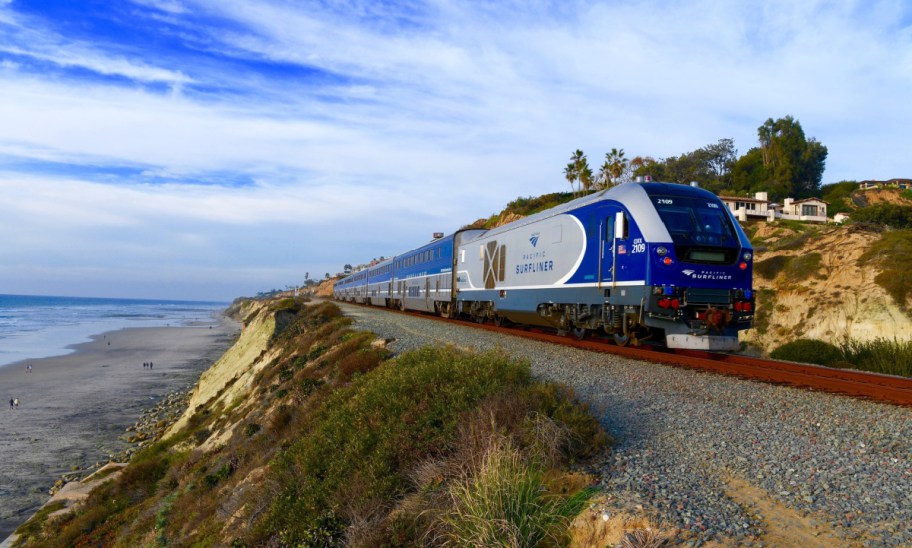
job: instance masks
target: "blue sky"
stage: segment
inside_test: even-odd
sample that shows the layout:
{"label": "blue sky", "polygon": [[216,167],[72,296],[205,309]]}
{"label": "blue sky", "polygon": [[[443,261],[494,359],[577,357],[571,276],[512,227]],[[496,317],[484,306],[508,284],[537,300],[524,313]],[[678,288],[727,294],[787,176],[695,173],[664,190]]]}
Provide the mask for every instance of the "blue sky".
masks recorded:
{"label": "blue sky", "polygon": [[912,6],[909,1],[857,2],[729,1],[503,2],[302,2],[258,0],[0,1],[0,293],[227,300],[339,271],[342,265],[398,252],[497,211],[513,198],[570,189],[561,172],[573,150],[581,147],[596,166],[610,148],[661,158],[689,151],[731,137],[741,154],[757,144],[756,130],[767,118],[791,115],[830,150],[823,182],[912,176],[909,155],[912,127]]}

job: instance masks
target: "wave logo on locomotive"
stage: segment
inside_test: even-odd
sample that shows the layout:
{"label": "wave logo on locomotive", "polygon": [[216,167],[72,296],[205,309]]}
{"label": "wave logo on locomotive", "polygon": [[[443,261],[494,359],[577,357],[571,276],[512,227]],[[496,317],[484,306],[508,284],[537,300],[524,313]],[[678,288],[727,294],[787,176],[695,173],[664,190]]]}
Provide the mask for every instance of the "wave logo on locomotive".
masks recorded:
{"label": "wave logo on locomotive", "polygon": [[533,233],[529,239],[529,240],[533,247],[536,247],[539,240],[540,234],[539,232],[534,232],[536,233]]}

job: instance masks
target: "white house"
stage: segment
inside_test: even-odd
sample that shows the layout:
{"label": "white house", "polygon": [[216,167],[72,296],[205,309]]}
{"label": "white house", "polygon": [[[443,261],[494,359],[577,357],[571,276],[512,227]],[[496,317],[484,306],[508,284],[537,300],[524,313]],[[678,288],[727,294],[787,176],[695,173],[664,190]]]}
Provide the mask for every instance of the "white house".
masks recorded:
{"label": "white house", "polygon": [[785,199],[782,206],[768,201],[768,192],[756,192],[753,198],[725,196],[719,197],[733,213],[738,220],[743,223],[748,220],[766,220],[771,222],[780,219],[827,223],[826,202],[817,198],[811,198],[796,200],[789,198]]}
{"label": "white house", "polygon": [[750,218],[756,220],[765,219],[771,221],[775,219],[775,205],[769,202],[767,192],[757,192],[753,198],[725,196],[720,196],[720,198],[733,213],[740,222],[744,222]]}
{"label": "white house", "polygon": [[851,217],[846,213],[838,213],[834,215],[833,219],[836,224],[841,224],[848,220]]}
{"label": "white house", "polygon": [[786,198],[778,217],[783,219],[827,223],[827,217],[826,208],[828,203],[818,198],[808,198],[800,200],[794,200],[790,198]]}

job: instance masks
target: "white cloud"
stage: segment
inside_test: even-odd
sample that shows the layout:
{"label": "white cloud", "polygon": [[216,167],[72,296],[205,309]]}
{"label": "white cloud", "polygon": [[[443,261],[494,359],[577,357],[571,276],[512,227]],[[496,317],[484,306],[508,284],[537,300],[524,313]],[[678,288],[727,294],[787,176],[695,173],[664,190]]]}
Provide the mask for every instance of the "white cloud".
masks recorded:
{"label": "white cloud", "polygon": [[[756,144],[756,129],[766,118],[793,115],[830,150],[825,181],[906,176],[912,81],[912,36],[907,5],[897,2],[726,2],[707,0],[690,3],[630,2],[517,3],[477,5],[439,0],[415,8],[354,1],[343,6],[247,0],[135,0],[137,13],[148,7],[183,47],[205,49],[205,56],[185,56],[166,67],[154,50],[130,56],[21,23],[10,4],[0,4],[0,23],[17,24],[2,50],[19,57],[0,60],[4,81],[0,91],[0,161],[113,168],[96,176],[4,175],[0,163],[0,230],[28,229],[28,244],[48,255],[69,257],[68,251],[96,241],[145,271],[171,276],[154,264],[197,264],[200,281],[219,259],[239,270],[245,259],[259,266],[249,276],[281,275],[295,269],[284,255],[292,248],[312,273],[368,255],[389,254],[435,230],[449,230],[492,213],[517,196],[569,189],[560,172],[572,149],[583,148],[595,165],[612,146],[633,155],[673,156],[731,136],[742,153]],[[171,87],[120,85],[27,73],[18,62],[34,59]],[[11,260],[39,266],[24,243],[0,252]],[[136,176],[103,174],[134,169]],[[124,274],[111,257],[109,267]],[[260,74],[260,62],[273,63]]]}

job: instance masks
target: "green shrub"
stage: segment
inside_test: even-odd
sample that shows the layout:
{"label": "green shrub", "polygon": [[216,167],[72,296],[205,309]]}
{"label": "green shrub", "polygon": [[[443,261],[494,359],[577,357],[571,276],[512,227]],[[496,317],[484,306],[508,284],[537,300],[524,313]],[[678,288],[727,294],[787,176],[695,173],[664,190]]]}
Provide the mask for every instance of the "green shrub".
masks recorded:
{"label": "green shrub", "polygon": [[827,366],[840,361],[844,359],[842,352],[835,346],[819,340],[809,339],[798,339],[777,348],[770,353],[771,358],[782,360],[821,365]]}
{"label": "green shrub", "polygon": [[899,205],[890,203],[883,203],[857,209],[851,215],[852,221],[858,223],[868,223],[885,226],[896,229],[905,229],[912,228],[912,206]]}
{"label": "green shrub", "polygon": [[293,543],[303,542],[321,527],[321,518],[327,511],[336,512],[343,504],[351,506],[355,500],[389,500],[402,493],[406,485],[404,474],[412,464],[448,446],[453,437],[461,415],[483,399],[506,386],[527,385],[531,382],[530,365],[509,360],[498,354],[466,355],[451,348],[439,349],[428,348],[406,353],[366,375],[355,378],[350,386],[336,391],[323,405],[310,432],[296,441],[279,459],[275,467],[276,479],[285,489],[271,509],[265,523],[268,529],[285,531],[284,540]]}
{"label": "green shrub", "polygon": [[818,251],[806,254],[794,256],[779,255],[771,257],[762,261],[755,263],[754,268],[754,272],[766,279],[774,279],[781,273],[785,273],[789,281],[793,282],[804,280],[816,274],[820,268],[822,256]]}
{"label": "green shrub", "polygon": [[[796,250],[802,248],[808,240],[809,240],[818,234],[817,229],[804,227],[801,231],[791,236],[781,239],[771,246],[771,250]],[[785,221],[777,221],[781,223]]]}
{"label": "green shrub", "polygon": [[856,181],[843,181],[841,182],[821,186],[821,191],[822,199],[829,204],[827,211],[830,216],[834,215],[841,212],[847,212],[851,211],[851,194],[860,187]]}
{"label": "green shrub", "polygon": [[33,516],[15,530],[15,532],[22,539],[27,539],[31,537],[37,538],[42,532],[42,530],[49,515],[66,507],[66,502],[62,500],[53,502],[49,503],[43,507]]}
{"label": "green shrub", "polygon": [[764,278],[772,280],[781,272],[782,272],[791,259],[791,257],[784,255],[777,255],[755,263],[753,268],[754,272]]}
{"label": "green shrub", "polygon": [[811,277],[817,273],[821,266],[821,254],[817,252],[813,252],[792,257],[785,267],[785,273],[789,281],[801,281]]}
{"label": "green shrub", "polygon": [[841,345],[841,350],[847,362],[862,370],[908,377],[912,377],[912,340],[905,340],[879,338],[870,341],[846,340]]}

